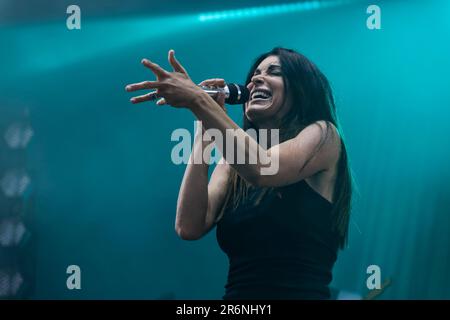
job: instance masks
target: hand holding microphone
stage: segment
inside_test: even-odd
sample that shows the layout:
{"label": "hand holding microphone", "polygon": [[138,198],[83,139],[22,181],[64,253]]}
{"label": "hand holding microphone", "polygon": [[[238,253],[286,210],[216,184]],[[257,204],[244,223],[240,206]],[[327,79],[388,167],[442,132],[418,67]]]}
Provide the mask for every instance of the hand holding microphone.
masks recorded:
{"label": "hand holding microphone", "polygon": [[157,90],[131,99],[131,103],[137,103],[159,99],[157,103],[159,106],[166,103],[176,107],[190,106],[201,91],[205,92],[214,98],[215,96],[219,101],[219,97],[223,95],[225,99],[222,103],[235,104],[241,104],[246,102],[249,97],[249,91],[245,86],[229,83],[227,85],[223,79],[211,79],[203,81],[198,87],[193,83],[184,67],[178,61],[175,57],[173,50],[170,50],[168,58],[169,62],[173,68],[173,72],[166,71],[158,65],[146,59],[142,60],[143,65],[150,69],[157,77],[157,81],[144,81],[139,83],[131,84],[126,86],[126,91],[134,91],[144,89],[155,89]]}
{"label": "hand holding microphone", "polygon": [[[242,104],[248,101],[249,97],[249,90],[245,86],[233,83],[226,83],[224,79],[208,79],[201,82],[198,86],[216,100],[223,109],[225,103],[231,105]],[[160,98],[156,92],[153,92],[152,95],[151,100],[159,99],[157,102],[158,105],[162,105],[166,103],[164,98]]]}

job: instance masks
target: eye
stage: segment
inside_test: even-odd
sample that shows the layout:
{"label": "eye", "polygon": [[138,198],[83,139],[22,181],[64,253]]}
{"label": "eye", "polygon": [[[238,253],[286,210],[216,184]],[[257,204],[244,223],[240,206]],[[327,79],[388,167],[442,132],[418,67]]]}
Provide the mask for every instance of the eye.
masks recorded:
{"label": "eye", "polygon": [[270,74],[278,76],[282,75],[281,68],[277,67],[273,68],[270,69]]}

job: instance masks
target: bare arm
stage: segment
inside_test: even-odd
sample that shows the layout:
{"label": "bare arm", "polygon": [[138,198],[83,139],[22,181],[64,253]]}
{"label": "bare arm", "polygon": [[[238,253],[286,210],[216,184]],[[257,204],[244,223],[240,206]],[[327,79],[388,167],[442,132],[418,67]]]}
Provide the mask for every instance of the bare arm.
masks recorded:
{"label": "bare arm", "polygon": [[[332,124],[329,129],[324,121],[319,121],[308,126],[295,137],[266,150],[255,140],[241,128],[222,110],[214,102],[207,94],[199,94],[191,106],[191,110],[207,129],[211,128],[218,129],[225,138],[227,129],[233,129],[236,137],[233,153],[244,153],[247,160],[250,156],[258,160],[255,164],[247,161],[243,164],[232,164],[233,159],[227,159],[226,142],[221,147],[221,151],[225,158],[241,177],[256,186],[281,186],[291,184],[311,176],[318,172],[330,169],[336,162],[339,157],[340,145],[340,139],[336,129]],[[277,160],[276,171],[272,174],[262,174],[262,169],[272,166]]]}
{"label": "bare arm", "polygon": [[196,134],[193,151],[185,172],[178,196],[175,230],[180,237],[185,240],[195,240],[200,238],[207,233],[215,225],[219,211],[226,193],[230,167],[225,163],[219,162],[214,170],[208,185],[208,165],[206,161],[202,161],[198,164],[194,164],[193,157],[202,157],[204,150],[208,147],[206,143],[201,141],[201,129],[196,131]]}
{"label": "bare arm", "polygon": [[[182,239],[189,240],[195,240],[200,238],[211,230],[220,217],[218,215],[224,200],[227,190],[230,167],[222,158],[215,167],[208,184],[208,170],[213,143],[201,141],[204,133],[202,126],[197,126],[194,143],[194,147],[181,184],[177,205],[177,210],[175,226],[176,232]],[[225,85],[220,81],[216,81],[216,79],[202,81],[201,85]],[[224,109],[224,96],[216,96],[216,103],[220,108]],[[204,155],[207,159],[203,159]]]}

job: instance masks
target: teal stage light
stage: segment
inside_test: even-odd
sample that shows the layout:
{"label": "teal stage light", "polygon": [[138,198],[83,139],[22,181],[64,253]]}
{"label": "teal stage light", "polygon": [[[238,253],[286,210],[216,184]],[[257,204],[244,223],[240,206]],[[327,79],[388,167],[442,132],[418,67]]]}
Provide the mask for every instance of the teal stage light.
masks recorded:
{"label": "teal stage light", "polygon": [[322,9],[324,8],[333,7],[355,2],[355,0],[336,0],[334,1],[312,1],[266,6],[246,8],[244,9],[229,10],[217,12],[203,13],[198,16],[199,21],[204,22],[216,20],[236,19],[243,18],[263,16],[287,13]]}
{"label": "teal stage light", "polygon": [[81,30],[70,31],[65,27],[65,22],[55,21],[25,24],[16,26],[8,26],[0,30],[0,38],[11,39],[14,44],[14,59],[20,63],[14,62],[8,63],[0,62],[0,68],[4,64],[15,78],[26,75],[42,73],[60,69],[68,65],[113,54],[128,47],[143,43],[155,43],[163,38],[179,35],[184,30],[192,31],[196,26],[200,29],[201,25],[194,14],[186,15],[162,16],[158,17],[150,16],[143,16],[118,19],[114,18],[92,19],[83,20]]}

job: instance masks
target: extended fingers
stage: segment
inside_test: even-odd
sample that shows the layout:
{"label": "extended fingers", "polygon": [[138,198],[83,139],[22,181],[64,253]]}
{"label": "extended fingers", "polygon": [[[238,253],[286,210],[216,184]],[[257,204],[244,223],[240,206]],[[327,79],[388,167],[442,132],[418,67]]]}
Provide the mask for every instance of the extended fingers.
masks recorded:
{"label": "extended fingers", "polygon": [[152,92],[147,94],[131,98],[130,100],[133,104],[142,102],[155,100],[156,96],[157,98],[156,92]]}
{"label": "extended fingers", "polygon": [[150,89],[159,88],[160,84],[158,81],[143,81],[143,82],[131,84],[127,85],[125,89],[130,92],[133,91],[144,89]]}
{"label": "extended fingers", "polygon": [[186,74],[187,76],[187,72],[185,69],[181,64],[175,57],[175,51],[173,50],[169,50],[168,57],[169,62],[173,68],[174,71]]}
{"label": "extended fingers", "polygon": [[142,62],[142,64],[151,70],[158,78],[162,78],[170,76],[169,75],[169,73],[157,64],[152,62],[147,59],[143,59]]}

